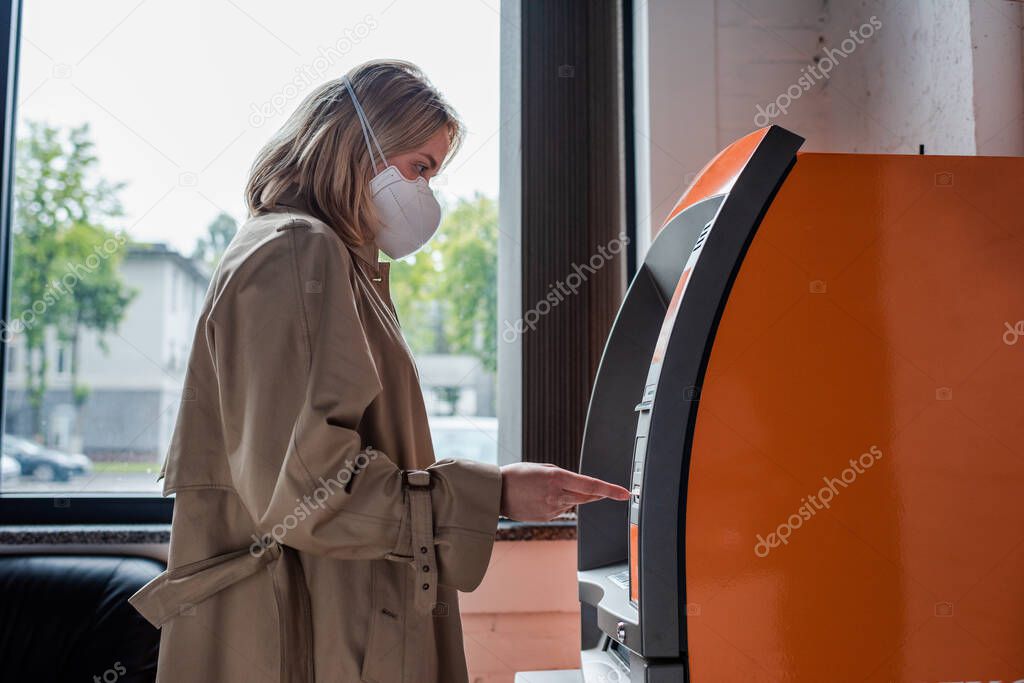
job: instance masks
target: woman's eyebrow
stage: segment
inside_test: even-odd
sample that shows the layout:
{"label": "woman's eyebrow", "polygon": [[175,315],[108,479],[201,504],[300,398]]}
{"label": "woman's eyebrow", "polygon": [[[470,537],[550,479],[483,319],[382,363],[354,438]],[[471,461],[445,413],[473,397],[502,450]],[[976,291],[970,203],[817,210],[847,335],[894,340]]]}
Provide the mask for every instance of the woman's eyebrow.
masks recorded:
{"label": "woman's eyebrow", "polygon": [[432,170],[438,168],[438,163],[436,159],[431,155],[427,153],[423,153],[430,163],[430,167]]}

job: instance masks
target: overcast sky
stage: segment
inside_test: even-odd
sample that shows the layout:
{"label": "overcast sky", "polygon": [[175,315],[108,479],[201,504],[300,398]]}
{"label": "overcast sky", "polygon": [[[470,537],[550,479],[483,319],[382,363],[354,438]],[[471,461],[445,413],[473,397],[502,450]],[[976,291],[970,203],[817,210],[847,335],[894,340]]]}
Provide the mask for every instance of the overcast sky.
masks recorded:
{"label": "overcast sky", "polygon": [[403,0],[290,1],[258,0],[109,0],[96,4],[75,0],[25,0],[23,12],[18,118],[66,126],[90,123],[104,178],[129,182],[122,195],[127,214],[123,225],[134,239],[166,242],[186,252],[220,210],[244,219],[242,195],[247,170],[259,148],[315,84],[338,76],[359,62],[384,57],[407,59],[420,65],[461,114],[470,134],[437,189],[446,201],[478,191],[497,197],[498,184],[499,0],[446,0],[443,4]]}

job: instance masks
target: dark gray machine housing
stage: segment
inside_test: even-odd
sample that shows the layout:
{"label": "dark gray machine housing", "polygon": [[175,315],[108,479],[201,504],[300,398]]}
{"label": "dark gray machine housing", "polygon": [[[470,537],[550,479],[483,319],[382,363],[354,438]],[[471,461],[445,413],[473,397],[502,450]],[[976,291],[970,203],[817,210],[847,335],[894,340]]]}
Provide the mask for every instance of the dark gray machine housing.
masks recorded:
{"label": "dark gray machine housing", "polygon": [[[803,139],[774,125],[765,134],[727,192],[704,198],[678,213],[658,234],[631,284],[611,330],[594,384],[582,446],[580,472],[624,486],[635,493],[629,503],[606,500],[580,507],[578,522],[578,563],[584,639],[597,627],[611,640],[619,659],[632,671],[631,681],[681,680],[686,667],[685,576],[685,505],[690,452],[702,383],[715,332],[731,287],[755,231],[793,162]],[[629,522],[631,514],[639,529],[639,602],[629,600]],[[682,275],[689,270],[685,294],[673,315],[665,316]],[[653,353],[662,334],[661,362],[653,362]]]}

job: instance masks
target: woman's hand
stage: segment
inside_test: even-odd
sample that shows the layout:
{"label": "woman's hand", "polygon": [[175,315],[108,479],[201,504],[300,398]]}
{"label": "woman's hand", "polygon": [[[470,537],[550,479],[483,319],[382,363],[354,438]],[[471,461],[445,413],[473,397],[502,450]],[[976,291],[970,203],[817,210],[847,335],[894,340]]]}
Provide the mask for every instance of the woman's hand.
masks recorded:
{"label": "woman's hand", "polygon": [[577,474],[549,464],[525,463],[516,463],[501,467],[502,486],[500,514],[517,521],[548,521],[578,505],[606,498],[623,501],[628,500],[630,494],[625,488],[594,478]]}

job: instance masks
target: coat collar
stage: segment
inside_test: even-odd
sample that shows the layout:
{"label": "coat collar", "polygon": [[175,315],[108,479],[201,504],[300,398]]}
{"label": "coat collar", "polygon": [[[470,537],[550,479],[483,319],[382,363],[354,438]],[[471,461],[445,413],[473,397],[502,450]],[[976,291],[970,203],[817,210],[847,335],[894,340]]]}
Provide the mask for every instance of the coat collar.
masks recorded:
{"label": "coat collar", "polygon": [[380,270],[380,267],[387,265],[379,261],[378,256],[378,247],[374,241],[369,241],[357,247],[347,245],[349,250],[365,263],[375,270]]}
{"label": "coat collar", "polygon": [[[374,280],[379,281],[382,269],[386,275],[386,264],[378,261],[378,247],[373,239],[358,246],[352,246],[343,240],[349,251],[353,254],[369,268],[369,273]],[[282,193],[276,203],[281,206],[294,209],[314,216],[310,206],[298,188],[297,184],[293,183]]]}

